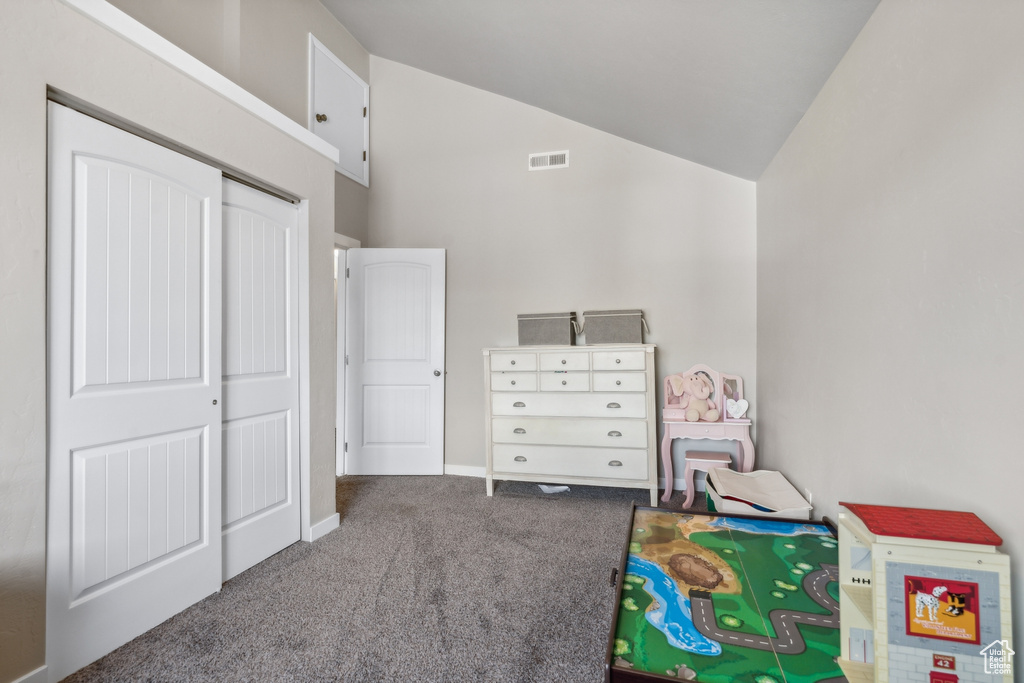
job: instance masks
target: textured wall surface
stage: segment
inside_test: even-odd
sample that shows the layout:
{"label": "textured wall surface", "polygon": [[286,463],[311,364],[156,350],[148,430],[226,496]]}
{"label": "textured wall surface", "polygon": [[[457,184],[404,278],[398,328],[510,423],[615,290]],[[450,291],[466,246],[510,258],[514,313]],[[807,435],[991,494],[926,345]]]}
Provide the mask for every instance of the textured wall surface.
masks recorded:
{"label": "textured wall surface", "polygon": [[[316,0],[290,0],[285,3],[274,0],[180,0],[174,2],[154,2],[150,0],[110,0],[112,4],[209,66],[226,76],[305,128],[308,115],[308,33],[312,34],[335,55],[365,81],[369,82],[369,55],[353,36]],[[336,180],[336,232],[366,243],[368,203],[368,189],[339,174]]]}
{"label": "textured wall surface", "polygon": [[[0,179],[5,189],[0,196],[0,225],[4,246],[0,253],[0,375],[4,388],[0,395],[0,681],[12,681],[44,664],[45,623],[46,415],[46,86],[50,85],[145,128],[309,200],[310,307],[314,311],[333,310],[334,174],[330,161],[134,47],[56,0],[7,0],[0,11],[0,116]],[[307,388],[311,405],[311,521],[315,523],[334,514],[334,325],[331,316],[310,316],[310,366],[317,368]]]}
{"label": "textured wall surface", "polygon": [[[817,514],[835,515],[839,501],[974,511],[1003,537],[1019,577],[1024,555],[1024,510],[1018,477],[1024,428],[1014,404],[1024,382],[1024,207],[1019,197],[1024,178],[1024,58],[1020,40],[1024,3],[999,0],[988,2],[884,0],[758,185],[758,337],[759,455],[764,466],[784,471],[800,489],[812,489]],[[1017,615],[1023,614],[1022,584],[1012,585]]]}
{"label": "textured wall surface", "polygon": [[[373,181],[370,194],[369,247],[442,247],[447,249],[446,465],[485,466],[482,348],[517,344],[517,313],[642,308],[652,331],[646,340],[658,344],[656,361],[659,376],[701,363],[744,376],[755,411],[755,184],[638,145],[529,106],[392,62],[371,56]],[[570,150],[569,168],[528,172],[529,153]]]}

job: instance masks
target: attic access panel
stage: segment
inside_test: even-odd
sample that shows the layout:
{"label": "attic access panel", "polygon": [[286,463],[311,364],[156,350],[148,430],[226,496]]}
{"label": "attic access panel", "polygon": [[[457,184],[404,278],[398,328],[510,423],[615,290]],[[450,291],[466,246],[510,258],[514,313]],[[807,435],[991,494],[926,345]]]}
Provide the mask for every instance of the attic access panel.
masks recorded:
{"label": "attic access panel", "polygon": [[369,186],[369,143],[368,114],[369,86],[310,33],[309,36],[309,92],[308,129],[337,148],[341,155],[335,170],[365,186]]}

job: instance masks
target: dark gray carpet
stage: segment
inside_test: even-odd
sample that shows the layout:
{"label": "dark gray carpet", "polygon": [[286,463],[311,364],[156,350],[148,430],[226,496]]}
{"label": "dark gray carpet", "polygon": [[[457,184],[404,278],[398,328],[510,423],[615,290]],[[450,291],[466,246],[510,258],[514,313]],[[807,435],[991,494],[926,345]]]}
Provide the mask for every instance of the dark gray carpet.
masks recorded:
{"label": "dark gray carpet", "polygon": [[[418,681],[600,682],[603,678],[603,663],[612,613],[613,590],[608,583],[627,540],[630,504],[650,505],[647,490],[573,486],[567,493],[543,494],[534,483],[498,482],[494,498],[487,498],[483,479],[458,477],[348,477],[338,479],[337,498],[341,527],[313,544],[297,543],[226,583],[221,590],[65,680],[76,683],[107,681]],[[664,507],[678,509],[684,496],[677,493]]]}

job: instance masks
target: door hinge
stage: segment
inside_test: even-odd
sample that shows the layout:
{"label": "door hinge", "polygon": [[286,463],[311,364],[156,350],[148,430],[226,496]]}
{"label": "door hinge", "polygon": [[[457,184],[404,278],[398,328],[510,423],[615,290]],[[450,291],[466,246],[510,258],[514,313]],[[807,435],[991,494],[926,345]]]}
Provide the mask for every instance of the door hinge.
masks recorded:
{"label": "door hinge", "polygon": [[364,118],[367,117],[367,107],[363,107],[363,116]]}
{"label": "door hinge", "polygon": [[347,366],[349,365],[349,357],[346,353],[344,361],[346,367]]}
{"label": "door hinge", "polygon": [[366,161],[367,159],[367,153],[364,149],[363,154],[363,161]]}
{"label": "door hinge", "polygon": [[348,444],[346,441],[344,444],[344,452],[347,453],[348,449]]}
{"label": "door hinge", "polygon": [[345,272],[345,276],[346,278],[350,278],[350,269],[347,267],[346,266]]}

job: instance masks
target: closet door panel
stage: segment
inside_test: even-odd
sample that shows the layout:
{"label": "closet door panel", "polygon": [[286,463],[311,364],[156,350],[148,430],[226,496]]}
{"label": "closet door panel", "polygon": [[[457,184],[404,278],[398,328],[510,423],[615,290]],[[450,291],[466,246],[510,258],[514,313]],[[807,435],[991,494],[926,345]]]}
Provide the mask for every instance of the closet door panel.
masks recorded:
{"label": "closet door panel", "polygon": [[219,589],[221,564],[220,527],[220,352],[221,182],[218,170],[63,107],[49,104],[49,420],[47,590],[47,664],[53,680],[64,677]]}

